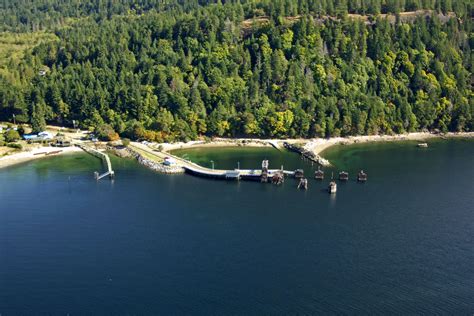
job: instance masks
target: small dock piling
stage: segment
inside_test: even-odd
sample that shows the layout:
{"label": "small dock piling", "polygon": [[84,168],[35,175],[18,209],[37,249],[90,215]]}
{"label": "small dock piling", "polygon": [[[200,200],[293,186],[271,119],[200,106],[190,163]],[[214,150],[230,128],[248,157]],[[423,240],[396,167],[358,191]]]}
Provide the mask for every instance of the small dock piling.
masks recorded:
{"label": "small dock piling", "polygon": [[295,169],[294,176],[295,178],[299,179],[304,177],[304,170],[302,169],[297,169],[296,171]]}
{"label": "small dock piling", "polygon": [[302,189],[307,190],[308,188],[308,180],[305,178],[300,178],[299,184],[298,185],[298,189]]}
{"label": "small dock piling", "polygon": [[344,171],[341,171],[339,174],[339,180],[342,181],[348,181],[349,179],[349,173]]}
{"label": "small dock piling", "polygon": [[323,180],[324,178],[324,171],[319,168],[321,167],[318,167],[318,169],[315,173],[315,179],[319,180]]}
{"label": "small dock piling", "polygon": [[357,179],[359,182],[366,182],[367,180],[367,174],[363,171],[365,170],[361,170],[358,174]]}
{"label": "small dock piling", "polygon": [[272,177],[272,183],[278,185],[284,183],[284,173],[282,171],[278,171],[277,173],[276,171]]}
{"label": "small dock piling", "polygon": [[269,164],[268,160],[263,160],[262,163],[261,180],[262,184],[264,181],[265,183],[268,182],[268,168]]}
{"label": "small dock piling", "polygon": [[334,180],[330,182],[328,188],[328,193],[333,194],[337,192],[337,185],[335,181]]}

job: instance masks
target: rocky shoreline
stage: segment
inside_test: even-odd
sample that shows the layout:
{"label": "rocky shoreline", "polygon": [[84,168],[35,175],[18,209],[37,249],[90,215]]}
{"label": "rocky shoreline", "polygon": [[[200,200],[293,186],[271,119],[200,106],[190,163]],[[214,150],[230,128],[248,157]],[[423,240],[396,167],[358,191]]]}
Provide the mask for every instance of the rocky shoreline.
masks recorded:
{"label": "rocky shoreline", "polygon": [[322,166],[331,166],[330,162],[312,151],[306,149],[302,146],[297,144],[291,144],[287,142],[284,142],[283,145],[287,150],[301,154],[301,156]]}
{"label": "rocky shoreline", "polygon": [[142,156],[142,155],[136,152],[129,148],[126,148],[127,153],[132,157],[137,160],[140,164],[148,168],[161,173],[168,174],[174,174],[183,173],[185,172],[184,168],[183,168],[179,166],[168,166],[164,165],[161,163],[155,162]]}

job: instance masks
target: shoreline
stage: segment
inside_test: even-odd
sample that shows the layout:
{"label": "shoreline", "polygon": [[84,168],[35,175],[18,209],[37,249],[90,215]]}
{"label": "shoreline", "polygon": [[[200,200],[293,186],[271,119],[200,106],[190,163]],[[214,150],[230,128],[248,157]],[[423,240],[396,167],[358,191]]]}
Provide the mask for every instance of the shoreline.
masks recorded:
{"label": "shoreline", "polygon": [[156,148],[161,147],[161,151],[173,155],[171,151],[181,149],[206,148],[231,147],[239,146],[246,147],[273,147],[279,150],[283,149],[285,143],[293,145],[301,145],[302,150],[313,155],[313,159],[323,165],[330,165],[330,162],[322,157],[322,153],[329,148],[338,145],[347,145],[365,143],[383,142],[404,141],[422,141],[439,138],[445,139],[456,138],[474,138],[474,132],[466,132],[456,133],[452,132],[441,134],[436,134],[428,132],[415,132],[413,133],[390,135],[373,135],[357,136],[326,138],[298,139],[260,139],[238,138],[233,139],[227,138],[215,138],[210,141],[191,141],[186,143],[182,142],[153,144],[152,147]]}
{"label": "shoreline", "polygon": [[30,151],[24,151],[15,153],[0,157],[0,169],[35,160],[44,158],[68,154],[73,153],[82,152],[82,149],[74,146],[69,147],[65,147],[61,148],[57,147],[39,147],[34,149]]}
{"label": "shoreline", "polygon": [[195,148],[207,148],[230,147],[275,147],[275,144],[271,144],[274,142],[283,141],[278,139],[272,140],[261,139],[239,138],[215,138],[209,141],[203,140],[199,140],[187,142],[165,143],[153,143],[154,147],[162,147],[162,152],[170,152],[175,150]]}
{"label": "shoreline", "polygon": [[[474,138],[474,132],[435,134],[427,132],[412,133],[393,135],[378,135],[339,137],[331,138],[295,139],[279,139],[223,138],[215,138],[211,140],[200,140],[187,142],[167,143],[149,143],[148,147],[155,148],[159,148],[162,153],[172,155],[171,151],[181,149],[206,148],[233,147],[272,147],[278,150],[284,149],[284,143],[299,145],[307,152],[314,154],[315,159],[320,159],[323,163],[330,162],[322,157],[322,153],[329,148],[338,145],[347,145],[365,143],[403,141],[423,141],[428,139],[441,138],[445,139],[460,138]],[[71,153],[82,152],[81,148],[74,146],[61,148],[55,147],[39,147],[32,150],[19,152],[0,157],[0,169],[34,160],[52,156],[62,155]],[[55,153],[57,151],[61,152]]]}
{"label": "shoreline", "polygon": [[199,140],[187,142],[165,143],[151,143],[151,147],[161,147],[161,152],[170,152],[174,150],[198,148],[227,147],[233,146],[252,147],[274,147],[280,149],[284,148],[283,143],[298,144],[302,144],[304,148],[318,154],[330,147],[338,144],[345,145],[361,143],[376,142],[407,141],[419,141],[436,138],[474,138],[474,132],[469,132],[455,133],[451,132],[443,134],[435,134],[427,132],[416,132],[414,133],[392,135],[374,135],[356,136],[325,138],[316,138],[306,139],[302,138],[292,139],[269,139],[247,138],[215,138],[209,141]]}
{"label": "shoreline", "polygon": [[408,141],[424,141],[430,139],[452,139],[467,138],[469,139],[474,138],[474,132],[452,133],[453,132],[442,134],[435,134],[427,132],[417,132],[413,133],[392,135],[377,135],[361,136],[339,137],[327,139],[315,139],[309,140],[304,146],[305,149],[311,151],[316,155],[320,155],[327,149],[336,145],[346,145],[368,143],[385,142]]}

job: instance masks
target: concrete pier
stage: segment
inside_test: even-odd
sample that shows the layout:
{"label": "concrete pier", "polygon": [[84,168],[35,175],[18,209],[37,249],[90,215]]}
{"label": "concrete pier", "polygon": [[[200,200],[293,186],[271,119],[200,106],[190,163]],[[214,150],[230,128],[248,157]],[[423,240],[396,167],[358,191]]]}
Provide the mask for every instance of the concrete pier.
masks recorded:
{"label": "concrete pier", "polygon": [[[166,158],[173,158],[177,166],[183,168],[186,173],[201,177],[228,180],[243,180],[260,181],[262,174],[262,169],[236,169],[232,170],[214,169],[203,167],[188,160],[173,155],[167,152],[159,152],[143,144],[134,142],[129,148],[133,150],[138,150],[149,155],[151,157],[155,157],[162,160]],[[280,169],[267,169],[267,176],[270,180],[276,174],[282,173],[287,176],[294,176],[296,172]]]}

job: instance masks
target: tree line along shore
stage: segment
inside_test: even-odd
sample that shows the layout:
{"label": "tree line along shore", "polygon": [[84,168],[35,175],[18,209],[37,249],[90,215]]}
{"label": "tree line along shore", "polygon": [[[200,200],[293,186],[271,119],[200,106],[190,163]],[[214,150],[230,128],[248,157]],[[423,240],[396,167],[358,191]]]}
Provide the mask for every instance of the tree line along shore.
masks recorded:
{"label": "tree line along shore", "polygon": [[104,140],[115,140],[122,137],[159,143],[196,140],[202,137],[251,138],[326,138],[384,134],[402,134],[427,130],[441,132],[469,132],[473,130],[472,63],[472,1],[431,0],[304,1],[288,0],[266,1],[188,1],[135,1],[105,4],[101,1],[73,1],[41,0],[18,6],[16,0],[9,0],[0,10],[4,32],[0,34],[0,50],[19,49],[19,54],[7,54],[0,62],[0,120],[31,124],[36,132],[42,130],[46,124],[53,124],[91,128]]}
{"label": "tree line along shore", "polygon": [[[278,150],[284,150],[287,144],[298,146],[298,152],[309,157],[314,161],[322,165],[330,165],[330,162],[323,158],[321,154],[327,148],[337,145],[347,145],[359,143],[399,141],[408,141],[412,140],[423,141],[433,138],[474,138],[474,132],[436,134],[424,132],[420,133],[410,133],[398,135],[384,135],[337,137],[325,139],[320,138],[308,139],[267,139],[233,138],[220,138],[206,139],[187,142],[161,143],[152,143],[145,141],[139,142],[131,142],[127,139],[111,142],[92,140],[96,137],[91,131],[81,130],[73,130],[61,127],[47,126],[45,130],[52,135],[56,135],[52,140],[32,143],[16,138],[13,143],[17,146],[9,146],[4,142],[5,136],[10,130],[18,130],[16,126],[0,124],[0,168],[6,167],[36,159],[58,155],[81,152],[79,145],[86,145],[104,149],[118,148],[118,156],[122,158],[123,148],[131,145],[129,152],[134,152],[133,148],[139,148],[145,146],[162,156],[177,149],[185,149],[205,147],[272,147]],[[56,147],[52,145],[59,140],[68,142],[68,147]],[[22,128],[28,132],[32,131],[31,127],[27,126]],[[129,157],[130,153],[123,156]]]}

